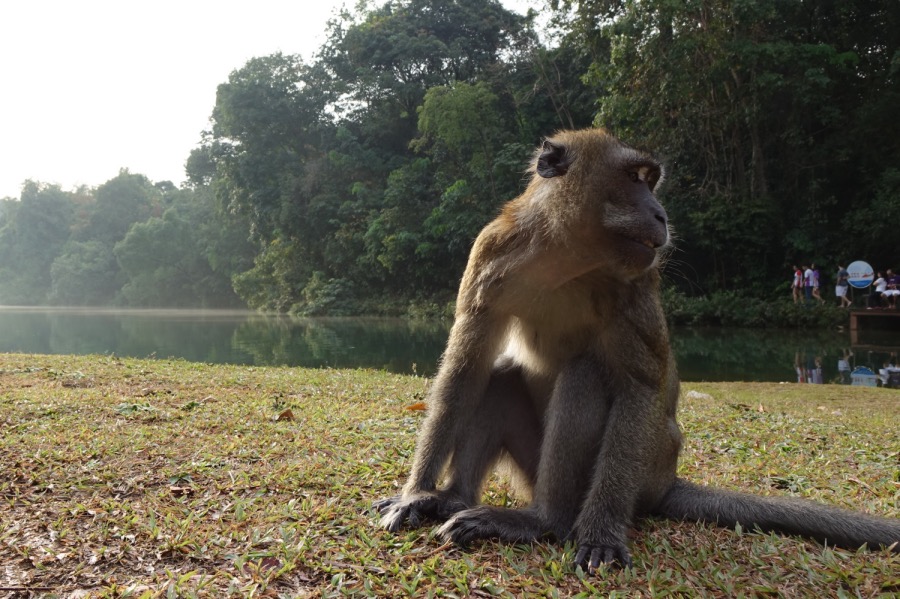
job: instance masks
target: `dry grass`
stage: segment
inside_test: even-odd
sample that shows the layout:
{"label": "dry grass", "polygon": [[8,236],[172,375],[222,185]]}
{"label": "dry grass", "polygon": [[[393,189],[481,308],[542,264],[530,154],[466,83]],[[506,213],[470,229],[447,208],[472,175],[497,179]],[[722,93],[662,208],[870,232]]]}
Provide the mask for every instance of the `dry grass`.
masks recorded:
{"label": "dry grass", "polygon": [[[595,596],[890,596],[900,593],[900,556],[883,552],[838,552],[805,540],[660,521],[643,521],[633,535],[634,570],[604,572],[593,578],[571,568],[572,547],[546,543],[513,546],[487,542],[467,553],[438,542],[429,528],[394,535],[379,530],[368,508],[374,499],[395,493],[408,468],[419,412],[403,409],[422,399],[426,380],[371,371],[322,371],[287,368],[254,368],[100,357],[0,355],[0,597],[118,597],[493,596],[518,597]],[[843,387],[730,383],[686,385],[681,416],[687,439],[681,472],[693,480],[760,493],[791,493],[895,517],[900,516],[900,391]],[[488,490],[489,501],[507,501],[504,486],[494,483]]]}

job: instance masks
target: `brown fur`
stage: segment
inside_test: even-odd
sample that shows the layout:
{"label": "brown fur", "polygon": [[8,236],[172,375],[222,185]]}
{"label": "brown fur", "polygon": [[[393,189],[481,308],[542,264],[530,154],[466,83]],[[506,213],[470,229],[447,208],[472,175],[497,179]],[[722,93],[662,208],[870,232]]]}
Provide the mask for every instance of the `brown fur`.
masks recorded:
{"label": "brown fur", "polygon": [[[675,417],[679,386],[659,297],[659,261],[669,244],[667,216],[652,193],[663,172],[654,159],[625,145],[603,130],[563,131],[547,141],[535,157],[535,174],[523,195],[509,202],[476,239],[459,290],[455,323],[429,398],[429,411],[419,435],[412,472],[400,496],[378,502],[382,526],[390,530],[427,519],[446,520],[439,533],[461,544],[484,536],[524,542],[549,533],[560,539],[574,537],[579,545],[576,563],[593,568],[603,561],[630,564],[625,531],[637,515],[656,514],[796,532],[847,545],[888,545],[900,539],[900,522],[860,515],[814,504],[723,493],[686,484],[674,476],[682,437]],[[533,488],[532,503],[522,511],[478,505],[482,483],[501,454],[509,456]]]}

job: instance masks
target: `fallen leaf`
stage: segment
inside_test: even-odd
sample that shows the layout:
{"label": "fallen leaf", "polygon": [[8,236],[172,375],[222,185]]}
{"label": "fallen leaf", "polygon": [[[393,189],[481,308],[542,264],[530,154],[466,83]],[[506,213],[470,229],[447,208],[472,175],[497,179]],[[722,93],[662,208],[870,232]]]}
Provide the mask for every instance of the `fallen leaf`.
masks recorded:
{"label": "fallen leaf", "polygon": [[248,562],[242,567],[245,574],[253,574],[254,572],[263,573],[276,570],[282,566],[282,564],[276,557],[266,557],[257,562]]}
{"label": "fallen leaf", "polygon": [[410,405],[404,407],[405,410],[414,411],[424,411],[426,408],[426,404],[423,402],[417,402]]}
{"label": "fallen leaf", "polygon": [[276,419],[276,421],[292,421],[296,419],[291,409],[287,409],[282,412],[279,415]]}
{"label": "fallen leaf", "polygon": [[180,497],[192,494],[194,491],[192,487],[186,486],[170,486],[169,488],[172,495],[176,497]]}

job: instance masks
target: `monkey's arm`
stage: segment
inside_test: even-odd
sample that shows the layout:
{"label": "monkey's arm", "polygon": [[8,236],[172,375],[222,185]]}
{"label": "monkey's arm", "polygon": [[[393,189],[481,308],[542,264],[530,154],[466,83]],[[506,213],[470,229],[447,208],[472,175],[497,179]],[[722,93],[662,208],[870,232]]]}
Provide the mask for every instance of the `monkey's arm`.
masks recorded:
{"label": "monkey's arm", "polygon": [[412,471],[403,491],[404,494],[433,491],[458,435],[466,432],[460,430],[460,424],[482,398],[490,375],[492,366],[499,352],[502,320],[484,310],[480,313],[460,315],[452,328],[447,349],[429,395],[427,416],[419,434]]}
{"label": "monkey's arm", "polygon": [[484,397],[493,365],[505,340],[509,317],[504,307],[510,290],[504,286],[504,278],[516,269],[516,256],[522,241],[501,219],[497,219],[484,229],[474,243],[458,294],[456,316],[440,366],[427,400],[427,415],[419,432],[411,474],[400,495],[377,502],[374,507],[384,514],[380,524],[390,530],[397,530],[406,520],[415,526],[422,517],[444,519],[469,505],[474,499],[467,497],[454,497],[450,492],[437,490],[439,478],[461,436],[467,434],[464,424]]}
{"label": "monkey's arm", "polygon": [[499,351],[504,321],[488,311],[458,314],[440,368],[428,397],[428,411],[418,437],[411,474],[400,495],[377,502],[374,506],[382,513],[381,526],[395,532],[405,523],[415,526],[427,518],[442,520],[467,507],[474,500],[469,497],[457,497],[451,492],[437,489],[438,480],[460,436],[466,434],[464,425],[468,414],[474,412],[478,402],[483,399],[493,363]]}

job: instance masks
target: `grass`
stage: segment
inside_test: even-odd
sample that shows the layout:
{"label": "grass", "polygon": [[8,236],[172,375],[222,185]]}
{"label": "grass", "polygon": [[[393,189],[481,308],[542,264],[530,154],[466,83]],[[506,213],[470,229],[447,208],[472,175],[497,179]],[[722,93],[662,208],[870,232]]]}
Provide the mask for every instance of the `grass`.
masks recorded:
{"label": "grass", "polygon": [[[379,529],[370,508],[372,500],[396,493],[408,470],[420,411],[405,409],[423,398],[428,380],[379,372],[202,365],[180,361],[0,354],[0,597],[374,597],[765,596],[867,597],[900,595],[900,556],[883,552],[833,550],[802,539],[663,521],[641,521],[631,537],[635,569],[589,576],[571,566],[573,547],[541,542],[529,545],[479,544],[466,552],[441,543],[429,527],[393,535]],[[900,392],[868,388],[772,384],[708,383],[684,385],[681,420],[687,438],[680,471],[691,480],[765,494],[792,494],[894,517],[900,516]],[[489,502],[509,502],[505,486],[494,480],[485,493]]]}

